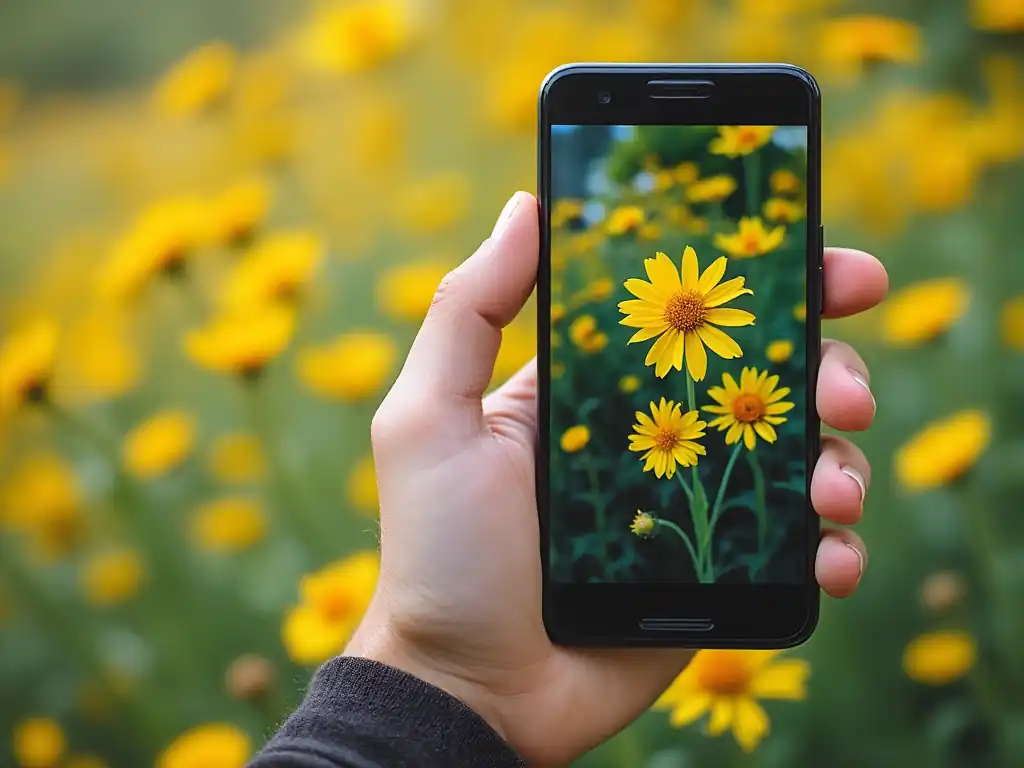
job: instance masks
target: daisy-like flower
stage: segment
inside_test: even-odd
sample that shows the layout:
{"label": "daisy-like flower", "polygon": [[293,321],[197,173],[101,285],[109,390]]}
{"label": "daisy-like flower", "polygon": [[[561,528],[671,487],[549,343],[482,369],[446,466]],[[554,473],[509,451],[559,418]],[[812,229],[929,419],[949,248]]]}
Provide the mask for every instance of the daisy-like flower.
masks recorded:
{"label": "daisy-like flower", "polygon": [[649,403],[653,418],[637,410],[635,415],[638,423],[634,425],[635,434],[629,436],[629,451],[644,452],[640,459],[646,461],[643,471],[654,471],[658,478],[666,477],[670,479],[674,476],[677,466],[688,467],[697,464],[698,455],[706,455],[706,449],[696,441],[704,436],[705,422],[699,420],[699,412],[694,410],[683,413],[681,405],[662,398],[659,404]]}
{"label": "daisy-like flower", "polygon": [[768,733],[770,726],[769,718],[757,700],[766,699],[797,701],[806,699],[806,682],[810,672],[810,665],[802,659],[777,659],[777,651],[701,650],[653,706],[657,709],[670,711],[669,721],[673,727],[684,727],[710,712],[707,733],[715,737],[731,729],[736,740],[745,751],[752,751]]}
{"label": "daisy-like flower", "polygon": [[714,237],[714,246],[736,258],[750,258],[763,255],[779,247],[784,239],[785,229],[782,225],[769,230],[766,229],[762,220],[758,217],[744,217],[740,219],[737,232],[731,234],[717,233]]}
{"label": "daisy-like flower", "polygon": [[619,310],[626,315],[619,324],[639,329],[627,343],[643,342],[658,337],[646,356],[645,365],[655,365],[656,377],[663,378],[672,367],[681,372],[685,355],[689,375],[697,382],[706,376],[707,358],[705,347],[726,360],[742,357],[742,349],[731,337],[716,326],[745,326],[754,324],[755,316],[747,311],[720,306],[744,294],[754,293],[744,286],[745,278],[739,277],[723,282],[728,260],[721,256],[701,274],[696,254],[692,247],[687,246],[683,255],[681,275],[667,254],[659,252],[654,259],[645,259],[645,267],[650,282],[635,278],[624,281],[624,287],[637,298],[619,303]]}
{"label": "daisy-like flower", "polygon": [[723,374],[723,387],[709,387],[708,394],[718,405],[704,406],[703,410],[718,416],[708,425],[721,431],[728,430],[725,444],[734,445],[742,438],[748,450],[754,450],[757,436],[769,443],[774,443],[778,437],[774,427],[785,422],[787,418],[781,415],[794,408],[794,403],[782,400],[790,393],[790,388],[784,387],[776,389],[779,379],[778,375],[769,376],[766,370],[759,374],[756,368],[746,367],[742,369],[739,386],[729,373]]}
{"label": "daisy-like flower", "polygon": [[317,235],[304,231],[285,231],[269,235],[251,248],[242,261],[238,263],[228,277],[221,297],[223,306],[230,311],[236,311],[271,302],[293,303],[313,280],[323,255],[323,246]]}
{"label": "daisy-like flower", "polygon": [[635,231],[646,221],[643,209],[637,206],[625,205],[614,209],[608,216],[605,225],[608,234],[615,236],[621,236]]}
{"label": "daisy-like flower", "polygon": [[0,417],[13,414],[26,404],[45,400],[55,364],[58,336],[57,326],[51,319],[41,319],[14,332],[0,343]]}
{"label": "daisy-like flower", "polygon": [[630,531],[635,535],[639,537],[649,537],[653,535],[657,525],[657,520],[652,514],[638,510],[630,527]]}
{"label": "daisy-like flower", "polygon": [[188,356],[198,364],[215,371],[235,374],[254,381],[271,361],[283,352],[290,342],[294,331],[295,317],[293,310],[271,305],[233,314],[228,314],[214,318],[207,327],[189,332],[184,338],[184,348]]}
{"label": "daisy-like flower", "polygon": [[719,136],[712,140],[709,145],[709,151],[713,154],[725,155],[730,158],[750,154],[769,142],[775,130],[775,126],[749,125],[739,126],[719,126]]}
{"label": "daisy-like flower", "polygon": [[779,197],[774,197],[767,200],[764,205],[764,216],[768,221],[779,222],[786,224],[791,224],[803,218],[805,214],[805,205],[798,201],[793,201]]}
{"label": "daisy-like flower", "polygon": [[719,174],[695,181],[686,189],[686,200],[691,203],[709,203],[722,201],[729,197],[737,188],[737,181],[732,177],[725,174]]}

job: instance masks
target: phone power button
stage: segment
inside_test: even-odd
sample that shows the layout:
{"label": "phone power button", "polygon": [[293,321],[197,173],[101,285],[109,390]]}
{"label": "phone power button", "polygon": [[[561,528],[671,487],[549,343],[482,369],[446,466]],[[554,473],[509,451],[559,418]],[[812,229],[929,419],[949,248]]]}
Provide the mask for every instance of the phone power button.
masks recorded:
{"label": "phone power button", "polygon": [[818,261],[819,302],[819,314],[823,314],[825,302],[825,285],[823,265],[823,256],[825,245],[825,232],[824,225],[820,225],[819,238]]}

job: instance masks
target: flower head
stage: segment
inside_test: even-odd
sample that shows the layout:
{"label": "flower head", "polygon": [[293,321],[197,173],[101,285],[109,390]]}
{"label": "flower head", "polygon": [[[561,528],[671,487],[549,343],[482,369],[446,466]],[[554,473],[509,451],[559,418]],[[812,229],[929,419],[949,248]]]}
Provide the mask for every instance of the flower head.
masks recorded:
{"label": "flower head", "polygon": [[719,174],[695,181],[686,188],[686,200],[691,203],[711,203],[723,201],[731,195],[737,188],[737,182],[733,177],[725,174]]}
{"label": "flower head", "polygon": [[52,768],[59,765],[66,747],[66,740],[62,729],[56,721],[46,718],[30,718],[20,722],[15,726],[13,736],[13,753],[15,764],[21,768]]}
{"label": "flower head", "polygon": [[714,237],[714,246],[736,258],[750,258],[763,255],[779,247],[784,239],[785,229],[782,225],[768,231],[759,217],[742,217],[739,222],[737,232],[730,234],[716,233]]}
{"label": "flower head", "polygon": [[1024,32],[1024,7],[1016,0],[972,0],[971,5],[971,23],[977,29],[990,32]]}
{"label": "flower head", "polygon": [[608,341],[607,334],[598,330],[595,317],[589,314],[583,314],[571,323],[568,329],[568,335],[573,344],[585,353],[591,354],[602,351],[606,346]]}
{"label": "flower head", "polygon": [[921,635],[909,643],[904,652],[903,659],[903,667],[908,677],[917,682],[935,686],[948,684],[964,676],[974,665],[976,658],[976,645],[973,637],[964,631],[938,631]]}
{"label": "flower head", "polygon": [[702,409],[717,416],[709,424],[721,431],[728,430],[725,439],[727,445],[734,445],[742,438],[747,449],[754,450],[757,436],[769,443],[774,443],[778,437],[774,427],[785,422],[788,418],[781,415],[794,408],[794,403],[782,399],[791,392],[789,387],[777,388],[779,375],[769,376],[767,369],[759,374],[756,368],[744,367],[741,373],[739,386],[729,373],[723,373],[723,387],[709,387],[708,395],[716,401],[716,405],[706,406]]}
{"label": "flower head", "polygon": [[624,205],[616,208],[610,212],[605,223],[605,227],[609,235],[619,236],[634,232],[645,222],[645,215],[643,209],[634,205]]}
{"label": "flower head", "polygon": [[801,180],[794,172],[788,169],[783,168],[777,170],[772,173],[769,179],[769,186],[773,194],[780,195],[790,195],[798,193],[801,187]]}
{"label": "flower head", "polygon": [[568,428],[562,435],[560,441],[560,445],[563,451],[567,453],[575,453],[580,451],[589,443],[590,437],[590,429],[585,425],[576,425]]}
{"label": "flower head", "polygon": [[626,315],[619,323],[639,329],[627,343],[641,342],[658,337],[646,356],[645,365],[655,365],[656,376],[664,377],[672,367],[681,372],[685,356],[688,372],[695,381],[702,380],[706,374],[707,360],[705,347],[726,360],[743,356],[740,346],[717,326],[745,326],[754,324],[755,315],[739,309],[721,308],[723,304],[752,291],[744,286],[745,278],[738,277],[722,283],[728,260],[721,256],[700,275],[697,257],[692,247],[687,246],[683,256],[681,273],[664,253],[659,252],[654,259],[644,259],[649,282],[637,278],[625,280],[624,287],[637,298],[619,303],[619,311]]}
{"label": "flower head", "polygon": [[568,198],[560,198],[555,203],[552,209],[551,216],[551,227],[557,229],[572,224],[581,220],[583,213],[583,203],[581,200]]}
{"label": "flower head", "polygon": [[256,500],[242,496],[227,496],[204,504],[197,509],[192,520],[191,531],[193,538],[202,549],[218,552],[235,552],[250,548],[264,538],[268,523],[262,505]]}
{"label": "flower head", "polygon": [[195,439],[195,421],[191,415],[182,411],[164,411],[153,416],[138,425],[125,436],[123,454],[126,469],[135,476],[144,479],[153,479],[164,475],[179,465],[190,455]]}
{"label": "flower head", "polygon": [[190,358],[201,365],[215,371],[240,375],[250,378],[258,377],[265,367],[287,347],[294,331],[295,319],[294,310],[272,305],[223,315],[213,320],[208,327],[188,333],[184,341],[184,348]]}
{"label": "flower head", "polygon": [[290,658],[298,664],[318,664],[340,652],[368,606],[375,590],[379,569],[379,558],[375,552],[363,551],[349,556],[303,578],[300,587],[300,602],[286,616],[282,630],[284,646]]}
{"label": "flower head", "polygon": [[76,393],[86,398],[110,398],[124,394],[137,384],[142,374],[142,364],[137,350],[130,337],[131,327],[125,312],[108,306],[92,309],[68,329],[66,344],[61,344],[68,364],[68,375],[74,379]]}
{"label": "flower head", "polygon": [[633,426],[635,433],[629,436],[629,451],[642,452],[641,460],[645,461],[643,471],[653,471],[658,478],[666,477],[670,479],[674,476],[677,466],[688,467],[697,464],[698,455],[706,455],[706,449],[695,441],[704,437],[705,422],[698,420],[700,414],[695,410],[683,413],[681,405],[663,398],[658,404],[650,402],[651,418],[639,410],[635,414],[638,423]]}
{"label": "flower head", "polygon": [[311,391],[323,398],[344,401],[357,401],[370,397],[378,391],[391,372],[398,354],[394,341],[385,334],[368,331],[354,331],[342,335],[327,346],[310,348],[299,352],[297,361],[299,378]]}
{"label": "flower head", "polygon": [[290,303],[296,299],[313,278],[322,257],[323,249],[321,242],[315,235],[302,231],[288,231],[269,235],[254,246],[237,265],[228,278],[223,295],[223,305],[229,311],[239,311],[257,305],[273,302]]}
{"label": "flower head", "polygon": [[742,125],[738,126],[720,126],[718,136],[709,143],[709,151],[713,154],[724,155],[728,157],[736,157],[750,154],[770,141],[775,130],[775,126],[753,125]]}
{"label": "flower head", "polygon": [[620,391],[626,394],[630,394],[635,392],[641,387],[641,380],[636,375],[628,374],[620,379],[618,383],[618,387]]}
{"label": "flower head", "polygon": [[42,319],[25,326],[4,339],[0,351],[0,417],[11,415],[21,409],[25,404],[45,399],[55,363],[59,330],[53,321]]}
{"label": "flower head", "polygon": [[928,280],[912,284],[893,293],[882,306],[882,336],[888,344],[895,347],[911,347],[934,339],[945,332],[963,316],[969,306],[971,294],[969,287],[960,278],[948,277]]}
{"label": "flower head", "polygon": [[348,476],[347,485],[347,497],[350,504],[358,510],[363,512],[374,513],[378,511],[378,492],[375,469],[372,454],[367,454],[358,460]]}
{"label": "flower head", "polygon": [[905,20],[873,15],[854,15],[830,20],[826,23],[819,40],[824,57],[841,73],[856,73],[866,64],[878,62],[891,62],[909,64],[916,63],[920,55],[920,35],[917,27]]}
{"label": "flower head", "polygon": [[265,180],[258,178],[249,178],[232,185],[208,202],[206,213],[206,236],[214,243],[233,245],[247,244],[266,217],[272,200],[272,188]]}
{"label": "flower head", "polygon": [[809,663],[799,659],[777,659],[778,651],[701,650],[653,706],[657,709],[670,711],[670,723],[675,727],[683,727],[695,721],[706,713],[710,713],[707,730],[709,735],[717,736],[730,729],[744,751],[752,751],[768,733],[770,725],[767,715],[756,699],[803,700],[806,696],[806,682],[810,672]]}
{"label": "flower head", "polygon": [[80,543],[86,530],[78,482],[72,469],[59,455],[47,453],[33,453],[24,457],[15,465],[0,494],[0,522],[11,529],[24,532],[29,536],[36,553],[45,561],[60,557]]}
{"label": "flower head", "polygon": [[897,450],[895,457],[895,469],[897,478],[904,487],[912,491],[928,490],[945,485],[964,475],[978,460],[989,444],[991,435],[991,418],[981,410],[966,410],[928,425]]}
{"label": "flower head", "polygon": [[260,440],[254,435],[242,433],[228,433],[215,439],[211,448],[208,463],[211,475],[221,482],[230,484],[252,482],[260,479],[266,472],[266,458]]}
{"label": "flower head", "polygon": [[376,285],[376,294],[378,306],[387,315],[396,319],[419,323],[427,313],[437,289],[449,269],[439,260],[425,260],[392,267],[384,272]]}
{"label": "flower head", "polygon": [[252,753],[251,740],[239,727],[229,723],[209,723],[194,728],[181,734],[161,753],[156,762],[155,768],[191,768],[201,765],[205,768],[243,768]]}
{"label": "flower head", "polygon": [[788,360],[792,356],[794,349],[793,341],[786,339],[771,341],[766,349],[765,355],[768,360],[773,363],[782,363]]}
{"label": "flower head", "polygon": [[93,556],[85,565],[80,577],[81,590],[86,600],[91,604],[97,606],[108,606],[122,603],[133,597],[138,591],[145,577],[145,568],[142,560],[135,550],[128,548],[120,548],[106,551]]}
{"label": "flower head", "polygon": [[763,211],[765,219],[772,222],[780,222],[784,224],[791,224],[804,218],[806,211],[806,207],[804,203],[783,198],[775,197],[769,199],[765,202]]}
{"label": "flower head", "polygon": [[373,68],[400,54],[411,42],[414,31],[410,5],[402,0],[357,0],[357,2],[319,7],[309,21],[303,35],[302,48],[310,66],[340,73],[355,73]]}
{"label": "flower head", "polygon": [[638,510],[630,526],[630,532],[639,537],[649,537],[653,535],[657,526],[657,521],[654,515]]}
{"label": "flower head", "polygon": [[206,108],[221,98],[231,85],[236,64],[236,54],[230,46],[222,42],[211,42],[191,52],[164,75],[156,90],[155,98],[157,107],[163,114],[173,117],[190,116]]}

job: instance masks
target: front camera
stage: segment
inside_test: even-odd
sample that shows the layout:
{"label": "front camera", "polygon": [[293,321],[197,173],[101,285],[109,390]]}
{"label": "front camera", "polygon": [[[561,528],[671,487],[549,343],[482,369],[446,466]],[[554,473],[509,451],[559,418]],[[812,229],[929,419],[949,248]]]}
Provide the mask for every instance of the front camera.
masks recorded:
{"label": "front camera", "polygon": [[612,98],[611,92],[606,91],[599,91],[597,97],[598,103],[603,105],[611,103]]}

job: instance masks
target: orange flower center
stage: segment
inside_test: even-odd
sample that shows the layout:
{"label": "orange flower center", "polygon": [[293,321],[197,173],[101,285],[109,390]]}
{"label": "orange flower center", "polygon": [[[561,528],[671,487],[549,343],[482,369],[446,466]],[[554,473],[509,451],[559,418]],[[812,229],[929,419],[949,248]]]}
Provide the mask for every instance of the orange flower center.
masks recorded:
{"label": "orange flower center", "polygon": [[670,452],[677,446],[680,441],[679,436],[673,429],[662,428],[655,438],[656,447],[661,451]]}
{"label": "orange flower center", "polygon": [[758,395],[752,394],[740,394],[733,402],[732,407],[735,418],[739,421],[746,423],[756,422],[764,415],[765,405],[763,401]]}
{"label": "orange flower center", "polygon": [[355,607],[350,595],[343,590],[332,590],[321,596],[317,601],[316,605],[321,615],[329,621],[336,622],[348,619],[352,614]]}
{"label": "orange flower center", "polygon": [[756,143],[758,135],[756,130],[749,128],[742,128],[737,135],[737,140],[740,145],[744,147],[748,147]]}
{"label": "orange flower center", "polygon": [[665,305],[664,318],[666,323],[677,330],[683,332],[691,332],[702,326],[705,321],[707,310],[704,304],[704,297],[693,289],[678,292],[669,297]]}
{"label": "orange flower center", "polygon": [[751,680],[750,670],[735,651],[702,651],[695,662],[697,666],[697,678],[701,688],[706,691],[725,696],[741,694],[748,690]]}
{"label": "orange flower center", "polygon": [[755,234],[748,234],[743,238],[742,245],[744,252],[750,254],[757,254],[760,250],[760,238]]}

